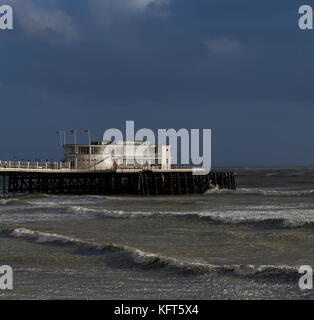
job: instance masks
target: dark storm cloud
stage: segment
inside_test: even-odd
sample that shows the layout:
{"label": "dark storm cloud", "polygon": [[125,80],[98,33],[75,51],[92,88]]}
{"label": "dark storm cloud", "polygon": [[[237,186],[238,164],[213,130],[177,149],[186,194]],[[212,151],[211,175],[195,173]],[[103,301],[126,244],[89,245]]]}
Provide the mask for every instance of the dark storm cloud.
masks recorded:
{"label": "dark storm cloud", "polygon": [[[44,87],[50,91],[60,91],[71,94],[92,95],[94,99],[138,99],[139,94],[144,98],[176,98],[197,97],[218,99],[233,98],[265,99],[288,98],[299,99],[312,98],[312,90],[306,86],[300,88],[299,83],[305,75],[311,76],[307,62],[313,53],[313,45],[304,44],[303,37],[297,29],[297,2],[278,1],[266,4],[255,1],[180,1],[154,1],[150,0],[112,1],[69,1],[65,7],[64,1],[48,2],[44,5],[39,1],[15,1],[17,20],[17,41],[13,45],[18,52],[23,49],[23,55],[18,63],[12,59],[12,68],[23,75],[19,75],[19,81],[31,85]],[[16,68],[22,64],[23,68]]]}
{"label": "dark storm cloud", "polygon": [[[11,0],[15,13],[15,29],[12,33],[0,33],[0,46],[2,58],[0,80],[3,105],[10,106],[4,113],[11,118],[17,108],[24,117],[31,113],[40,128],[45,127],[51,130],[59,126],[83,126],[88,123],[99,131],[119,121],[121,126],[127,118],[137,120],[144,126],[161,127],[166,125],[176,127],[211,127],[216,129],[218,162],[225,164],[247,163],[246,159],[255,164],[273,162],[265,155],[270,150],[280,150],[272,156],[275,163],[299,163],[307,159],[289,159],[289,141],[293,141],[292,134],[288,132],[292,121],[279,124],[278,132],[285,132],[285,137],[277,140],[272,129],[278,122],[278,115],[299,112],[298,107],[302,106],[302,114],[308,112],[314,97],[312,85],[312,65],[314,33],[304,33],[297,29],[298,8],[302,1],[202,0],[191,1],[175,0],[51,0],[47,1],[23,0]],[[232,135],[240,139],[239,152],[228,161],[223,157],[224,150],[232,149],[237,142],[228,138]],[[268,130],[253,131],[260,119],[268,123]],[[148,115],[155,111],[167,112],[168,120],[161,116],[155,116],[153,120]],[[262,155],[248,156],[248,150],[261,148]],[[29,128],[22,120],[18,125],[24,130]],[[299,134],[305,139],[308,133],[300,129]],[[224,119],[229,113],[234,121]],[[251,130],[252,134],[247,136],[247,130]],[[247,115],[253,124],[248,124]],[[45,155],[48,148],[42,147]],[[282,146],[276,149],[276,142]],[[260,115],[254,118],[254,112]]]}

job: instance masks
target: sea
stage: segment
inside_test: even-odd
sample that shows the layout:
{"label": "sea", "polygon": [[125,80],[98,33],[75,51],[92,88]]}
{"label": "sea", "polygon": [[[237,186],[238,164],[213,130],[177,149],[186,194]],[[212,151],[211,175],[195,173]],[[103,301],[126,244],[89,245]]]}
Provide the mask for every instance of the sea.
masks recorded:
{"label": "sea", "polygon": [[240,168],[235,169],[237,187],[235,191],[214,189],[199,195],[165,196],[151,197],[117,196],[28,194],[0,200],[0,265],[10,265],[13,270],[13,290],[0,290],[0,299],[195,299],[199,300],[230,299],[314,299],[313,290],[301,290],[299,286],[299,267],[303,265],[314,266],[314,168],[264,168],[260,169]]}

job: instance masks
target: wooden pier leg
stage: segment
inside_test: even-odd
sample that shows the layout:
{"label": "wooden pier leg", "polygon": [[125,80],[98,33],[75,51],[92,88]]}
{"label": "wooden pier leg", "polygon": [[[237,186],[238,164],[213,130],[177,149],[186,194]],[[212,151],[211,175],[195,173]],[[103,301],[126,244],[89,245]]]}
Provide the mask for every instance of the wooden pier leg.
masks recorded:
{"label": "wooden pier leg", "polygon": [[210,174],[209,172],[206,176],[207,180],[207,190],[209,190],[211,185]]}
{"label": "wooden pier leg", "polygon": [[148,181],[147,177],[147,173],[146,172],[144,173],[145,177],[145,181],[146,191],[146,195],[149,196],[150,195]]}
{"label": "wooden pier leg", "polygon": [[203,176],[199,176],[199,184],[201,191],[200,189],[201,192],[199,193],[202,193],[204,189]]}
{"label": "wooden pier leg", "polygon": [[165,194],[165,178],[163,173],[161,173],[161,184],[162,194]]}
{"label": "wooden pier leg", "polygon": [[233,173],[229,172],[229,189],[231,189],[232,191],[233,187],[232,178],[232,174]]}
{"label": "wooden pier leg", "polygon": [[28,182],[29,190],[28,189],[29,193],[32,193],[33,189],[32,182],[32,177],[30,173],[29,176],[29,184]]}
{"label": "wooden pier leg", "polygon": [[181,194],[181,188],[180,177],[179,173],[177,173],[178,187],[178,193]]}
{"label": "wooden pier leg", "polygon": [[141,193],[141,173],[139,173],[138,176],[137,193],[139,196]]}
{"label": "wooden pier leg", "polygon": [[185,183],[185,194],[188,194],[188,183],[187,178],[187,174],[185,171],[184,175]]}
{"label": "wooden pier leg", "polygon": [[6,178],[4,173],[3,178],[3,196],[5,199],[6,195]]}
{"label": "wooden pier leg", "polygon": [[157,173],[153,173],[154,179],[155,193],[155,195],[158,195],[158,190],[157,177]]}
{"label": "wooden pier leg", "polygon": [[195,178],[195,175],[192,174],[193,189],[193,191],[194,195],[196,192]]}
{"label": "wooden pier leg", "polygon": [[170,183],[171,195],[173,195],[174,194],[173,189],[173,179],[171,171],[170,173]]}
{"label": "wooden pier leg", "polygon": [[215,171],[214,173],[214,183],[216,188],[218,184],[217,181],[217,175]]}
{"label": "wooden pier leg", "polygon": [[14,171],[13,176],[13,197],[17,196],[16,195],[16,188],[17,184],[16,179],[16,174]]}
{"label": "wooden pier leg", "polygon": [[233,173],[232,176],[232,184],[233,190],[236,190],[236,186],[235,177]]}

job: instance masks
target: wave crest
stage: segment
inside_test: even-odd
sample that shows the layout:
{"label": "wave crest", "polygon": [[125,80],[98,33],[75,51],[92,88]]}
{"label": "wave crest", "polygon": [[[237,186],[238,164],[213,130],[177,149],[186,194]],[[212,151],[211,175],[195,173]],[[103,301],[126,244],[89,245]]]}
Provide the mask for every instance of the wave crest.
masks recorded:
{"label": "wave crest", "polygon": [[157,218],[171,216],[184,219],[198,219],[214,224],[224,224],[245,225],[249,225],[254,227],[277,228],[289,228],[314,227],[314,220],[298,219],[279,217],[271,217],[267,218],[261,217],[255,217],[223,215],[213,213],[209,211],[199,212],[189,212],[167,211],[126,211],[122,210],[94,209],[86,207],[72,206],[66,209],[69,212],[77,214],[91,214],[101,218],[133,219],[151,217]]}
{"label": "wave crest", "polygon": [[281,196],[285,197],[292,196],[305,196],[314,195],[314,190],[310,189],[311,190],[281,190],[269,189],[247,188],[240,188],[236,190],[218,189],[215,188],[207,191],[206,194],[235,194],[240,195],[238,194],[251,195],[272,196],[276,197]]}
{"label": "wave crest", "polygon": [[244,277],[264,277],[268,278],[277,277],[291,278],[295,279],[298,275],[298,268],[285,265],[262,265],[258,266],[252,265],[214,265],[205,263],[188,261],[167,257],[153,253],[149,253],[139,249],[123,245],[113,244],[115,243],[100,244],[62,235],[30,230],[25,228],[17,228],[7,232],[7,236],[21,238],[43,244],[48,243],[52,243],[65,245],[100,251],[100,252],[117,254],[120,263],[121,259],[128,263],[144,269],[166,268],[180,273],[191,274],[224,273]]}

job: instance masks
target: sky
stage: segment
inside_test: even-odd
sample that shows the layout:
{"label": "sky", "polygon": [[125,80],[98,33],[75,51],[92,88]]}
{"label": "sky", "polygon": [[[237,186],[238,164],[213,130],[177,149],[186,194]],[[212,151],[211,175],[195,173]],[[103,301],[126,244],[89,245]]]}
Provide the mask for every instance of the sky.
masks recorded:
{"label": "sky", "polygon": [[[0,0],[0,4],[10,4],[14,11],[14,30],[0,30],[0,67],[1,140],[0,159],[61,159],[62,153],[56,131],[60,128],[77,130],[79,143],[88,143],[84,129],[91,128],[93,140],[101,140],[105,130],[109,128],[124,129],[126,120],[135,120],[136,129],[149,128],[154,130],[166,128],[208,128],[212,129],[212,165],[217,167],[292,166],[314,166],[314,80],[314,31],[301,31],[298,27],[298,9],[305,1],[283,0],[192,0]],[[73,136],[67,133],[68,142],[73,142]]]}

